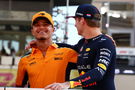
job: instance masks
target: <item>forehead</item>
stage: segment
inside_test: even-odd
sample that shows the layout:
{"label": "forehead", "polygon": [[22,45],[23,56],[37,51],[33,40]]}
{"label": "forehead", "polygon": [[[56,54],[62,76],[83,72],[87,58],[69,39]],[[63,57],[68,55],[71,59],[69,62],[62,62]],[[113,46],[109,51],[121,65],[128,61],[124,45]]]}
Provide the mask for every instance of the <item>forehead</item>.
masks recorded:
{"label": "forehead", "polygon": [[44,23],[51,24],[47,21],[45,20],[38,20],[38,22],[37,20],[35,24]]}
{"label": "forehead", "polygon": [[41,22],[44,23],[51,24],[49,20],[46,18],[40,17],[36,19],[35,19],[33,23],[33,25],[34,25]]}

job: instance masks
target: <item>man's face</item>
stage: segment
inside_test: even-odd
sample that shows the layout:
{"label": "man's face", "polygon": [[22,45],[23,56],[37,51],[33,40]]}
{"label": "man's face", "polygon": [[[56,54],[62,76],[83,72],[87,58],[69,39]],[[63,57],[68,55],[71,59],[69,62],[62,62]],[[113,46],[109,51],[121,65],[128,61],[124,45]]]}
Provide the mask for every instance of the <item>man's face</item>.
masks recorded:
{"label": "man's face", "polygon": [[76,17],[75,20],[75,27],[77,28],[78,34],[78,35],[82,35],[83,31],[83,26],[81,25],[83,25],[80,17]]}
{"label": "man's face", "polygon": [[32,33],[34,37],[38,40],[43,40],[50,39],[51,38],[54,31],[54,29],[52,25],[46,20],[44,19],[40,19],[42,20],[37,20],[36,22],[32,27]]}

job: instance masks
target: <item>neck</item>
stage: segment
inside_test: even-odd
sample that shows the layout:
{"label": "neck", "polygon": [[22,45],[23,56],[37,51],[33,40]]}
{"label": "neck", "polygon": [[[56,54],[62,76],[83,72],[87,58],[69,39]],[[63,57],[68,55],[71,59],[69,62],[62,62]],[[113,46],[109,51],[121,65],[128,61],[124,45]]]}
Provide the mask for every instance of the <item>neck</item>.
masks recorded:
{"label": "neck", "polygon": [[90,39],[99,35],[102,34],[100,30],[100,28],[95,27],[93,28],[86,28],[84,32],[83,37],[86,39]]}
{"label": "neck", "polygon": [[42,52],[43,56],[45,56],[45,54],[48,48],[52,43],[52,41],[50,40],[37,40],[37,43],[36,44],[38,49]]}

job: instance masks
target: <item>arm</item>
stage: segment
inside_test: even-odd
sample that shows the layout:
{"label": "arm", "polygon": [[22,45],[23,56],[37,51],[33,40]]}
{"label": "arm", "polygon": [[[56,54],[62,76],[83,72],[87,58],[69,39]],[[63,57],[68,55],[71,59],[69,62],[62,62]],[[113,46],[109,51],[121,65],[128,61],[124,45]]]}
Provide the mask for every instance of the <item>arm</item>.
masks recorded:
{"label": "arm", "polygon": [[72,69],[77,69],[77,65],[76,67],[78,53],[71,49],[68,49],[68,52],[66,54],[68,55],[65,55],[69,57],[65,59],[69,60],[68,61],[68,64],[66,70],[66,79],[64,80],[69,81],[70,77],[70,73]]}
{"label": "arm", "polygon": [[59,47],[65,47],[70,48],[76,51],[77,53],[78,51],[78,50],[76,46],[77,45],[73,45],[62,43],[57,43]]}
{"label": "arm", "polygon": [[84,39],[83,39],[79,40],[79,42],[77,44],[73,45],[62,43],[57,43],[59,47],[65,47],[70,48],[76,51],[77,52],[79,52],[80,48],[82,45],[84,41]]}
{"label": "arm", "polygon": [[70,77],[70,73],[72,69],[77,69],[76,64],[77,63],[73,63],[69,62],[66,69],[66,75],[65,80],[68,81],[69,81]]}
{"label": "arm", "polygon": [[111,35],[105,34],[106,36],[112,40],[114,45],[117,46],[115,40],[114,41],[113,37],[109,36]]}
{"label": "arm", "polygon": [[28,75],[26,71],[25,66],[26,65],[23,61],[22,59],[21,59],[18,66],[17,76],[16,81],[16,87],[24,87],[27,83],[28,79]]}

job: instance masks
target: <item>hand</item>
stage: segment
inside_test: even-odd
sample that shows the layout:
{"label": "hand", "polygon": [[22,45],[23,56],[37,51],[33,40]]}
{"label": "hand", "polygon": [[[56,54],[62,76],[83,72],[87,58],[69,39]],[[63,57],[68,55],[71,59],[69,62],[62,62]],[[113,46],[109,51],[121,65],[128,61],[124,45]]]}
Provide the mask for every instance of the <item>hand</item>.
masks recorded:
{"label": "hand", "polygon": [[44,88],[46,90],[46,89],[57,90],[62,90],[63,88],[66,89],[64,88],[68,89],[70,87],[70,83],[69,82],[65,82],[63,83],[54,83],[49,85]]}
{"label": "hand", "polygon": [[28,50],[33,47],[37,47],[36,43],[37,41],[36,40],[32,40],[32,42],[31,40],[25,48],[25,50]]}

